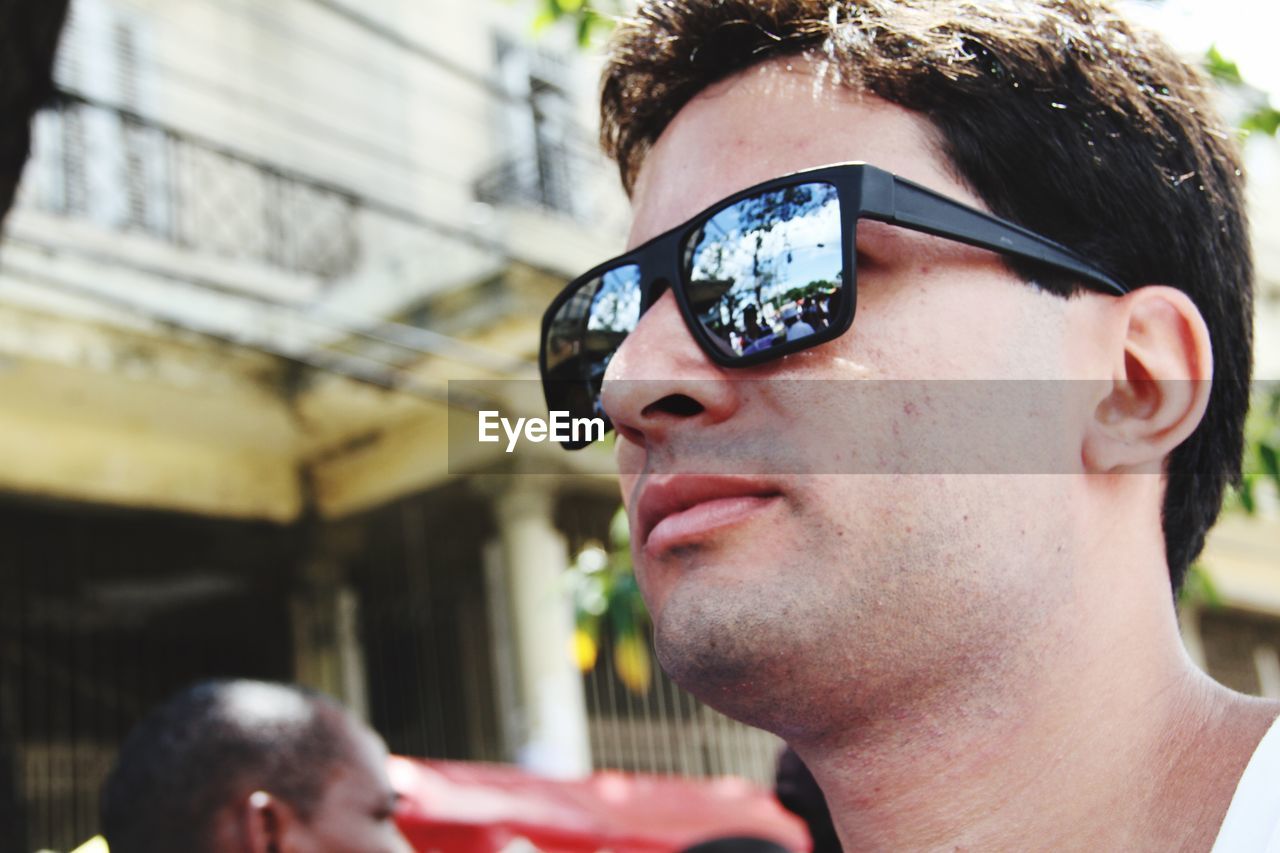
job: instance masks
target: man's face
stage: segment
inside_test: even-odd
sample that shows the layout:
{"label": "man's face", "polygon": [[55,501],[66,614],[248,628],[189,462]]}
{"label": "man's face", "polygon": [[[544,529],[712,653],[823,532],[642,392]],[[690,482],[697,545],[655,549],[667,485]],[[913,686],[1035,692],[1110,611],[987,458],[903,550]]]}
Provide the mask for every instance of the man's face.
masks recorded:
{"label": "man's face", "polygon": [[310,820],[299,826],[296,836],[290,838],[290,849],[302,853],[406,853],[411,849],[397,828],[393,816],[396,798],[387,776],[387,750],[381,739],[366,728],[353,725],[349,727],[350,757],[336,768]]}
{"label": "man's face", "polygon": [[[942,432],[963,427],[982,399],[946,405],[919,398],[919,383],[902,383],[914,397],[896,402],[894,383],[867,380],[1064,378],[1078,358],[1079,303],[1040,292],[1011,274],[997,256],[917,233],[869,222],[858,226],[858,300],[853,329],[837,340],[759,367],[730,370],[713,365],[690,336],[669,291],[648,311],[608,365],[602,403],[618,429],[617,461],[632,528],[637,577],[654,619],[659,658],[676,680],[721,710],[789,737],[793,713],[777,704],[778,693],[816,697],[838,689],[846,707],[903,702],[950,679],[980,680],[1037,660],[1031,638],[1051,636],[1054,608],[1072,596],[1070,573],[1054,571],[1070,559],[1074,478],[949,473],[903,475],[913,456]],[[633,247],[685,220],[734,191],[800,169],[853,160],[863,160],[974,206],[984,207],[936,151],[932,129],[920,116],[832,83],[820,84],[798,61],[756,67],[702,92],[677,115],[645,159],[634,192]],[[1063,435],[1061,422],[1031,413],[1009,427]],[[699,476],[698,454],[735,464],[734,476]],[[776,452],[804,462],[804,474],[767,458]],[[874,387],[882,394],[873,406],[851,390]],[[959,386],[991,393],[982,382]],[[831,718],[832,732],[849,722]]]}

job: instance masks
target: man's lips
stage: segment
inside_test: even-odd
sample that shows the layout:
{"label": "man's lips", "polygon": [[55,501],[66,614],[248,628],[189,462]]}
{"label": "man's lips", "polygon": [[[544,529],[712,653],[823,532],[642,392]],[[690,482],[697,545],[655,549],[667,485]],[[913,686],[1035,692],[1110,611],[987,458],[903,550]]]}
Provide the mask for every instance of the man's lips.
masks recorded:
{"label": "man's lips", "polygon": [[716,529],[738,523],[768,506],[781,495],[781,490],[775,485],[763,481],[738,477],[721,477],[686,475],[654,476],[644,484],[638,497],[636,516],[640,544],[645,550],[655,554],[697,539]]}

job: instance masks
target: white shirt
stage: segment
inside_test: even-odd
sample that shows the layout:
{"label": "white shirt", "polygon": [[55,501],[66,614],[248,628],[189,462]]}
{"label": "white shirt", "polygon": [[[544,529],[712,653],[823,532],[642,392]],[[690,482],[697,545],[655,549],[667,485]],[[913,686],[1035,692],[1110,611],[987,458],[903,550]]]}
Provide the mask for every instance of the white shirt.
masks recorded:
{"label": "white shirt", "polygon": [[1213,847],[1211,853],[1280,853],[1280,717],[1270,727],[1255,750],[1239,782]]}

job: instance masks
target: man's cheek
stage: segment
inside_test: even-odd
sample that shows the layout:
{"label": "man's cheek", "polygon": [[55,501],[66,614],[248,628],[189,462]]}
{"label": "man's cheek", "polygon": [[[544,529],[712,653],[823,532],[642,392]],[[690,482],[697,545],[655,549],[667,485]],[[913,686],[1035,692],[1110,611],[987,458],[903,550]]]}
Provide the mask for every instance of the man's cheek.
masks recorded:
{"label": "man's cheek", "polygon": [[620,473],[618,479],[620,493],[624,508],[627,510],[629,523],[635,528],[635,520],[634,509],[636,504],[639,475]]}
{"label": "man's cheek", "polygon": [[662,581],[663,574],[661,565],[650,565],[646,559],[639,544],[633,539],[631,546],[634,573],[639,590],[651,617],[656,618],[662,607],[667,592]]}
{"label": "man's cheek", "polygon": [[644,448],[628,438],[618,436],[614,448],[615,463],[624,487],[623,492],[624,498],[629,496],[633,485],[636,478],[643,469],[646,454]]}
{"label": "man's cheek", "polygon": [[627,512],[628,520],[632,531],[637,530],[635,509],[643,464],[643,451],[625,439],[619,437],[615,450],[615,461],[618,473],[618,481],[622,502]]}

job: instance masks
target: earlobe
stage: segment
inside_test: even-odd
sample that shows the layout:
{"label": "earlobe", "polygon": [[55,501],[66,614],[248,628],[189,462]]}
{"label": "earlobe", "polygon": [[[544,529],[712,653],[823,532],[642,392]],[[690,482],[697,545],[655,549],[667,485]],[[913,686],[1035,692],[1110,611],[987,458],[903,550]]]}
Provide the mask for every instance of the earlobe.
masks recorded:
{"label": "earlobe", "polygon": [[1165,457],[1195,431],[1207,407],[1212,376],[1212,356],[1207,327],[1197,308],[1185,294],[1169,286],[1144,286],[1113,302],[1114,310],[1122,312],[1122,339],[1117,340],[1112,373],[1088,425],[1082,452],[1085,469],[1092,473],[1124,471],[1160,471]]}

